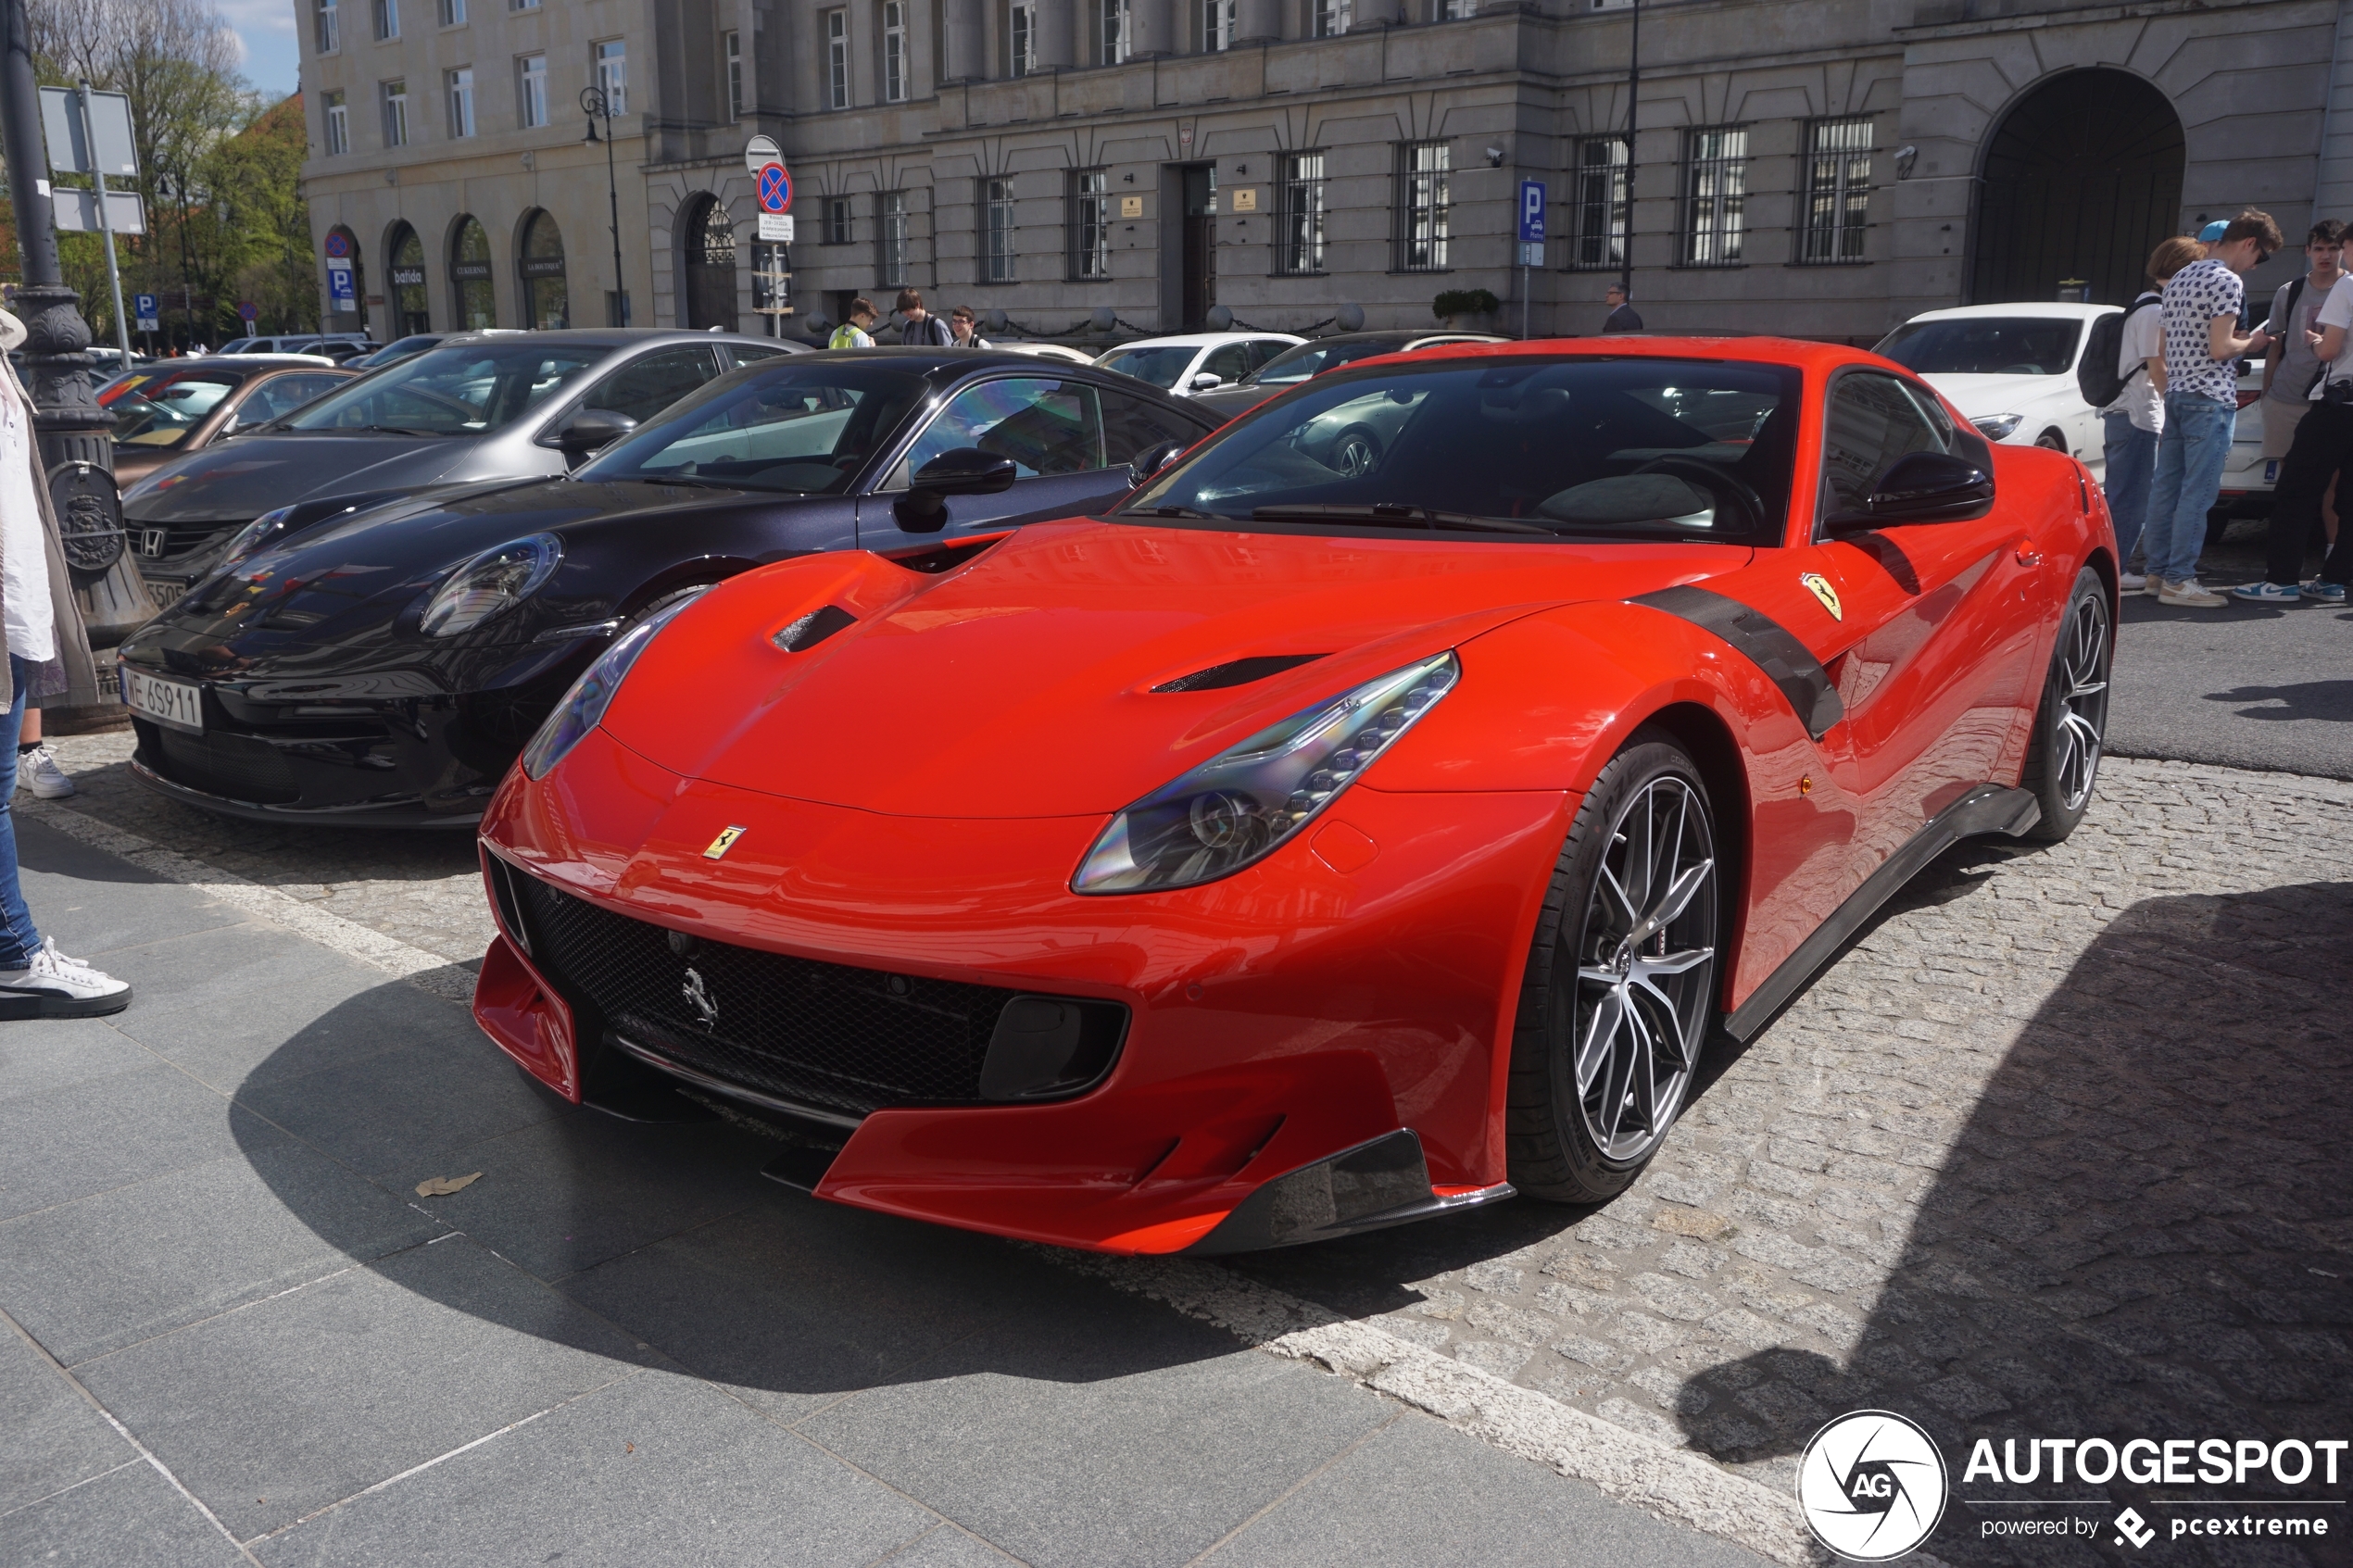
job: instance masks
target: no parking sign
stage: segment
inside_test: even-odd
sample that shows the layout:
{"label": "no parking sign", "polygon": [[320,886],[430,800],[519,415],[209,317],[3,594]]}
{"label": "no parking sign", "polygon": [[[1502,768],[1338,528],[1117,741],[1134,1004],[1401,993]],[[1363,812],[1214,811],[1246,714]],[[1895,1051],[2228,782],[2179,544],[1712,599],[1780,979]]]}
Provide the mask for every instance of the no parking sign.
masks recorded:
{"label": "no parking sign", "polygon": [[758,171],[758,199],[761,209],[765,213],[782,215],[789,210],[792,198],[792,187],[789,174],[782,164],[771,162]]}

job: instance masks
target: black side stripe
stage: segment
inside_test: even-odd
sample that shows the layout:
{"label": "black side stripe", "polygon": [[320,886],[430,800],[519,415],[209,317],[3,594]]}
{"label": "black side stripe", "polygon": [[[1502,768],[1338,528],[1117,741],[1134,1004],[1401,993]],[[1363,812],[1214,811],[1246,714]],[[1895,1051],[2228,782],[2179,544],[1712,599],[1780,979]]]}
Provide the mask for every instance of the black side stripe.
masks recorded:
{"label": "black side stripe", "polygon": [[1726,596],[1687,583],[1638,596],[1627,602],[1659,609],[1713,633],[1757,666],[1782,693],[1814,740],[1818,741],[1844,716],[1843,705],[1825,669],[1795,636],[1763,613]]}

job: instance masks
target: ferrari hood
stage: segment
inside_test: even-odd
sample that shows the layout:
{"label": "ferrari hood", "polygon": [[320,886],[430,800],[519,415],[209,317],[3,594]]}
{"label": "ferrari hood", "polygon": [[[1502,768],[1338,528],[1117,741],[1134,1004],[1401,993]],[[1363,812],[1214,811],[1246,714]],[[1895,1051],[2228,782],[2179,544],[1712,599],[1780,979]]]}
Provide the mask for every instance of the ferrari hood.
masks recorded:
{"label": "ferrari hood", "polygon": [[624,746],[680,774],[750,790],[898,816],[1020,818],[1114,811],[1274,721],[1401,666],[1552,605],[1595,597],[1621,597],[1730,571],[1751,554],[1737,546],[1479,543],[1213,531],[1074,521],[1035,525],[942,573],[915,571],[866,553],[830,554],[747,573],[715,589],[656,639],[627,678],[603,722]]}
{"label": "ferrari hood", "polygon": [[306,499],[354,495],[411,492],[442,480],[470,456],[476,443],[456,438],[368,435],[341,436],[325,434],[246,435],[220,443],[170,463],[131,486],[123,496],[125,517],[144,524],[250,520],[271,510]]}

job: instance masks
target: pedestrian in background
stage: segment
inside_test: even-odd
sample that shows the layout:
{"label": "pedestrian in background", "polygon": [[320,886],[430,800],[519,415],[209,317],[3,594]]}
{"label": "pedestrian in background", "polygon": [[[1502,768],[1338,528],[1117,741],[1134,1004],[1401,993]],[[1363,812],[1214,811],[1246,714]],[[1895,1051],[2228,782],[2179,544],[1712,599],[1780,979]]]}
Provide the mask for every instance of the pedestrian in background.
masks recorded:
{"label": "pedestrian in background", "polygon": [[[2135,298],[2123,315],[2116,370],[2123,384],[2115,398],[2103,408],[2105,474],[2104,489],[2116,532],[2120,562],[2131,567],[2145,520],[2163,424],[2164,372],[2160,291],[2182,268],[2204,258],[2205,245],[2184,235],[2160,242],[2148,258],[2147,276],[2152,287]],[[2120,575],[2120,588],[2126,593],[2140,593],[2147,587],[2145,576],[2128,571]]]}
{"label": "pedestrian in background", "polygon": [[2341,606],[2347,602],[2347,583],[2353,582],[2353,530],[2340,529],[2316,578],[2307,584],[2296,582],[2313,525],[2321,520],[2322,502],[2330,483],[2353,457],[2353,284],[2334,287],[2314,320],[2319,330],[2309,344],[2321,366],[2275,487],[2266,581],[2232,591],[2239,597],[2271,603],[2303,598]]}
{"label": "pedestrian in background", "polygon": [[[2315,318],[2344,274],[2341,269],[2345,225],[2329,219],[2312,226],[2305,246],[2308,271],[2276,289],[2266,325],[2276,340],[2275,350],[2266,356],[2259,408],[2262,421],[2262,457],[2271,465],[2275,483],[2299,423],[2312,405],[2309,395],[2323,372],[2313,350],[2321,331]],[[2297,585],[2302,551],[2310,541],[2289,542],[2281,537],[2275,511],[2270,569],[2293,552],[2296,558],[2283,582],[2291,590]],[[2334,544],[2336,520],[2332,504],[2335,484],[2334,474],[2321,507],[2327,541]],[[2257,600],[2278,596],[2263,592],[2263,583],[2246,583],[2232,590],[2233,596]]]}
{"label": "pedestrian in background", "polygon": [[131,1001],[131,986],[57,950],[55,940],[40,935],[22,897],[11,801],[15,790],[19,734],[31,696],[61,696],[81,706],[98,701],[97,680],[85,629],[70,587],[32,425],[31,403],[5,356],[26,341],[26,328],[15,316],[0,310],[0,623],[5,623],[6,660],[0,674],[0,701],[6,704],[0,730],[0,1019],[91,1017],[120,1011]]}
{"label": "pedestrian in background", "polygon": [[837,327],[829,339],[828,346],[835,349],[871,348],[875,345],[870,331],[878,320],[878,312],[871,301],[862,296],[853,299],[848,312],[849,320]]}
{"label": "pedestrian in background", "polygon": [[896,307],[903,319],[900,335],[901,345],[919,346],[952,346],[953,341],[949,323],[927,312],[920,291],[908,287],[897,295]]}
{"label": "pedestrian in background", "polygon": [[2270,215],[2250,208],[2230,221],[2206,258],[2183,267],[2166,285],[2161,297],[2166,385],[2162,432],[2144,534],[2148,571],[2157,596],[2166,604],[2207,608],[2229,602],[2197,583],[2196,568],[2234,434],[2237,407],[2235,358],[2267,352],[2271,339],[2259,329],[2241,337],[2237,332],[2245,297],[2243,278],[2282,247],[2280,232]]}
{"label": "pedestrian in background", "polygon": [[1613,282],[1605,290],[1605,299],[1610,308],[1603,328],[1604,334],[1640,333],[1645,329],[1642,319],[1631,307],[1628,291],[1622,283]]}
{"label": "pedestrian in background", "polygon": [[979,335],[976,330],[976,319],[971,307],[960,305],[952,309],[949,319],[954,346],[983,349],[994,347],[992,344]]}

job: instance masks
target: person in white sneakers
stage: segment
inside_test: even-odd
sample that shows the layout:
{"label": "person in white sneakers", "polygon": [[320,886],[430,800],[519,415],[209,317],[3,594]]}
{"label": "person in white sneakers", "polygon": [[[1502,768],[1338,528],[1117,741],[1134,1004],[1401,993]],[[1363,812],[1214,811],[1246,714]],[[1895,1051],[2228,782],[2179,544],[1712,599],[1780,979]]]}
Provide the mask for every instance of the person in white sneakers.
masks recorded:
{"label": "person in white sneakers", "polygon": [[95,1016],[120,1011],[131,1002],[131,986],[62,953],[38,931],[22,897],[11,803],[19,763],[17,744],[30,695],[62,695],[85,706],[97,700],[96,676],[84,626],[69,587],[32,425],[31,404],[5,354],[25,342],[26,329],[14,316],[0,310],[0,626],[5,628],[6,657],[0,694],[7,708],[0,724],[0,1020]]}
{"label": "person in white sneakers", "polygon": [[77,794],[76,786],[57,763],[54,753],[43,738],[41,710],[36,707],[28,707],[17,749],[16,779],[19,786],[29,786],[36,797],[46,799],[65,798]]}

